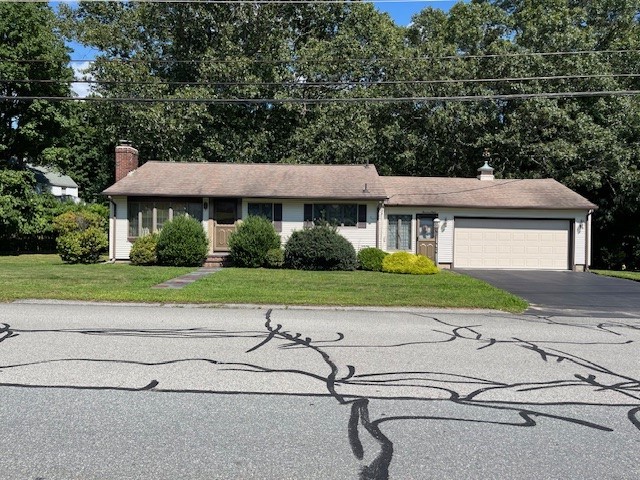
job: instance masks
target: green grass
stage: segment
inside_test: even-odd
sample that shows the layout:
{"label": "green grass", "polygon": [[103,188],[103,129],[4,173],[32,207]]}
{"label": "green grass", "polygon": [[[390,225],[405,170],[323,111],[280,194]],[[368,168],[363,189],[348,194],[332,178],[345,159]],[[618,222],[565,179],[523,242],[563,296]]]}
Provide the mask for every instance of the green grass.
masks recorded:
{"label": "green grass", "polygon": [[601,275],[614,277],[626,279],[636,281],[640,281],[640,272],[624,271],[600,270],[590,270],[594,273]]}
{"label": "green grass", "polygon": [[528,306],[524,300],[470,277],[446,271],[436,275],[402,275],[363,271],[349,272],[309,272],[303,271],[227,268],[206,277],[180,290],[161,290],[149,288],[166,280],[194,270],[187,268],[165,267],[139,267],[126,264],[64,265],[55,255],[26,255],[14,257],[0,257],[0,302],[27,298],[130,302],[191,303],[236,303],[345,306],[389,306],[482,308],[521,312]]}

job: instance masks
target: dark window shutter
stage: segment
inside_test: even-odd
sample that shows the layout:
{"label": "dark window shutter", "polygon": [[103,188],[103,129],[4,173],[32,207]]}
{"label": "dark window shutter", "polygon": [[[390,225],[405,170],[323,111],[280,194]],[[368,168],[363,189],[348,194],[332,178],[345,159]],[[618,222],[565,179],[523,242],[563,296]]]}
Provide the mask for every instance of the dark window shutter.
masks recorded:
{"label": "dark window shutter", "polygon": [[274,203],[273,206],[273,217],[274,227],[277,232],[282,232],[282,215],[283,205],[280,203]]}
{"label": "dark window shutter", "polygon": [[313,223],[313,205],[311,204],[304,204],[304,226],[307,227],[311,226]]}
{"label": "dark window shutter", "polygon": [[363,205],[358,205],[358,225],[357,223],[358,228],[366,228],[367,222],[367,205],[365,204],[361,204]]}

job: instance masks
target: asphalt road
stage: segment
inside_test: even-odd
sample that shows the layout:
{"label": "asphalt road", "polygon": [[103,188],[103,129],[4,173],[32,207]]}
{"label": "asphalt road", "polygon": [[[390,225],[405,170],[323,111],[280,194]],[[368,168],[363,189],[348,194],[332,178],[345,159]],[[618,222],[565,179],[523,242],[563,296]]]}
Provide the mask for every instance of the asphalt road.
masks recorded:
{"label": "asphalt road", "polygon": [[640,367],[640,320],[520,316],[485,312],[371,311],[230,309],[88,305],[0,304],[0,478],[7,479],[365,479],[557,479],[636,479],[640,477]]}

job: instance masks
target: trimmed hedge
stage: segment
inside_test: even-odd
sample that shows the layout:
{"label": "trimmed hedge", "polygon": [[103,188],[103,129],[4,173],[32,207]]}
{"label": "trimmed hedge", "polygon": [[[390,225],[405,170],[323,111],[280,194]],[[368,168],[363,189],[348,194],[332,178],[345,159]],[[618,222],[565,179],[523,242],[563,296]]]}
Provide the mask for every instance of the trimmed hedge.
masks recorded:
{"label": "trimmed hedge", "polygon": [[159,236],[156,232],[152,234],[143,236],[136,239],[133,244],[130,253],[130,260],[132,265],[153,265],[157,264],[157,245]]}
{"label": "trimmed hedge", "polygon": [[363,270],[374,271],[382,271],[382,263],[385,257],[389,255],[388,253],[378,248],[372,247],[368,247],[363,249],[358,252],[357,257],[359,268]]}
{"label": "trimmed hedge", "polygon": [[185,215],[181,215],[168,222],[164,223],[163,227],[158,239],[157,248],[157,255],[158,261],[161,265],[176,266],[201,266],[206,258],[208,250],[208,241],[200,221]]}
{"label": "trimmed hedge", "polygon": [[336,228],[326,225],[321,225],[310,228],[293,232],[286,244],[285,251],[285,266],[295,269],[306,270],[354,270],[357,265],[355,249],[349,241],[338,233]]}
{"label": "trimmed hedge", "polygon": [[385,257],[382,263],[382,271],[390,273],[411,274],[421,275],[428,274],[435,274],[439,272],[439,270],[431,260],[425,256],[412,254],[405,252],[396,252]]}
{"label": "trimmed hedge", "polygon": [[98,263],[101,255],[108,249],[108,239],[105,231],[106,219],[101,215],[88,209],[64,212],[53,219],[53,228],[59,235],[56,241],[56,250],[64,263]]}
{"label": "trimmed hedge", "polygon": [[258,216],[249,216],[242,221],[235,231],[231,234],[229,239],[230,257],[232,262],[235,266],[242,267],[257,268],[265,265],[268,251],[272,249],[279,249],[281,244],[281,238],[276,232],[272,224],[268,219]]}
{"label": "trimmed hedge", "polygon": [[266,255],[265,260],[265,266],[269,268],[282,268],[284,265],[284,251],[280,248],[275,248],[269,250]]}

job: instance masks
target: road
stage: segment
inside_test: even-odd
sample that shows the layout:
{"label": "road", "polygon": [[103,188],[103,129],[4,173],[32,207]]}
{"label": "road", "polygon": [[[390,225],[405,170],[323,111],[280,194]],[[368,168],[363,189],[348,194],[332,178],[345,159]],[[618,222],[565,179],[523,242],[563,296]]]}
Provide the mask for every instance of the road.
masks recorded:
{"label": "road", "polygon": [[548,317],[483,312],[302,309],[241,309],[28,303],[0,304],[0,477],[4,479],[376,479],[638,479],[640,475],[640,320]]}

